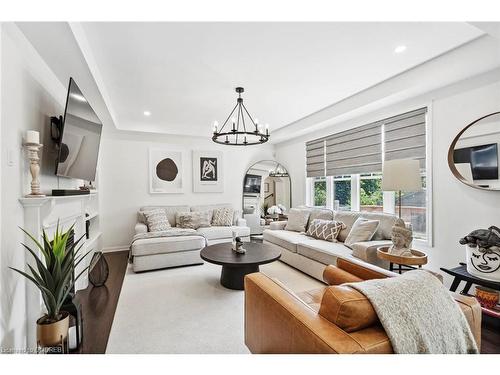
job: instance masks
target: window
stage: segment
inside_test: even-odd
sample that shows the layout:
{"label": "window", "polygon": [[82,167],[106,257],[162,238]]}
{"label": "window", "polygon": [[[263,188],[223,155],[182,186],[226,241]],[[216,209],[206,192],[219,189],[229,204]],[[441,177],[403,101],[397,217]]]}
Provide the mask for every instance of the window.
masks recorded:
{"label": "window", "polygon": [[316,177],[313,181],[313,199],[312,201],[314,206],[322,207],[326,207],[327,203],[327,181],[325,177]]}
{"label": "window", "polygon": [[315,205],[340,210],[362,211],[399,214],[399,201],[397,192],[381,191],[383,161],[409,158],[420,161],[423,191],[401,193],[401,218],[412,226],[414,238],[426,240],[430,231],[428,227],[430,219],[429,207],[430,203],[426,172],[429,167],[426,163],[427,155],[426,124],[426,107],[415,110],[311,141],[306,144],[307,174],[310,180],[308,202]]}
{"label": "window", "polygon": [[[426,238],[427,216],[427,198],[426,178],[424,173],[422,176],[422,182],[423,190],[419,192],[402,192],[401,197],[401,217],[406,223],[411,223],[413,231],[414,238],[424,239]],[[396,213],[399,213],[399,199],[396,193],[394,195],[394,204]]]}
{"label": "window", "polygon": [[383,192],[381,189],[381,185],[382,177],[381,173],[373,173],[371,174],[364,174],[360,175],[360,186],[359,193],[360,209],[361,211],[376,212],[384,212],[383,199]]}
{"label": "window", "polygon": [[334,177],[333,182],[334,185],[333,194],[334,209],[343,210],[351,210],[351,176],[347,175],[348,176],[340,176]]}

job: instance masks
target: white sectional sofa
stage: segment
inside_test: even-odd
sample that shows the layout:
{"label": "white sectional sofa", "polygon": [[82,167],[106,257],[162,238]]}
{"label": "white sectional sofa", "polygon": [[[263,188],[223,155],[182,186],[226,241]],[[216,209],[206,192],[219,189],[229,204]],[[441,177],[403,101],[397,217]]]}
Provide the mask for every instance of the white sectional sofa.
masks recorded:
{"label": "white sectional sofa", "polygon": [[[264,243],[278,247],[282,252],[280,260],[304,272],[321,281],[323,280],[323,272],[325,267],[331,264],[335,265],[337,258],[353,258],[387,269],[389,265],[386,261],[380,260],[377,256],[376,251],[379,246],[391,244],[390,239],[393,225],[400,219],[393,215],[378,213],[343,211],[335,211],[324,209],[301,207],[299,208],[311,210],[308,225],[316,218],[340,221],[347,227],[339,233],[338,242],[331,242],[312,238],[303,233],[285,230],[287,222],[277,222],[271,223],[270,228],[264,231],[263,235]],[[354,243],[350,249],[343,243],[357,218],[380,220],[379,226],[371,241]]]}
{"label": "white sectional sofa", "polygon": [[[213,226],[196,229],[197,235],[138,239],[134,241],[131,247],[132,265],[135,272],[188,265],[202,264],[203,262],[198,253],[207,245],[232,241],[233,230],[244,241],[250,241],[250,230],[247,226],[245,220],[241,218],[241,212],[234,209],[233,226]],[[229,204],[218,204],[216,205],[207,205],[189,206],[185,205],[175,206],[147,206],[141,207],[138,213],[138,221],[135,227],[136,234],[148,232],[148,228],[145,222],[143,211],[159,208],[164,209],[171,226],[176,228],[176,213],[181,212],[209,211],[211,219],[214,208],[233,207]]]}

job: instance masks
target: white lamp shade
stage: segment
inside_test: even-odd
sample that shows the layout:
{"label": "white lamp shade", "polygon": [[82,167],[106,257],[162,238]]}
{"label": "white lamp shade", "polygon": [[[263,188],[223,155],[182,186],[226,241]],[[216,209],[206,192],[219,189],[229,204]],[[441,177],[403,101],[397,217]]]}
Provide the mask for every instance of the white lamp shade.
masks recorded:
{"label": "white lamp shade", "polygon": [[422,190],[422,184],[420,174],[420,166],[418,160],[406,159],[395,160],[385,161],[383,166],[382,187],[382,191],[397,191],[414,192]]}

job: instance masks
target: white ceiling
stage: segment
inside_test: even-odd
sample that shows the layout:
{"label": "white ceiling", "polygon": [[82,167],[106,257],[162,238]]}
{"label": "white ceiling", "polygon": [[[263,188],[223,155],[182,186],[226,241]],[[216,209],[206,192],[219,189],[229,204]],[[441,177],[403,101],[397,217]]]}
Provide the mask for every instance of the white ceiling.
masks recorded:
{"label": "white ceiling", "polygon": [[[448,51],[483,34],[478,28],[466,23],[127,23],[106,23],[83,23],[82,27],[91,53],[94,71],[98,71],[101,79],[101,91],[106,93],[108,107],[113,114],[116,126],[121,129],[205,136],[211,133],[213,120],[223,121],[236,102],[234,87],[242,85],[245,89],[244,98],[248,111],[262,123],[268,123],[273,131]],[[404,53],[394,54],[394,47],[405,44],[408,48]],[[152,112],[148,118],[142,114],[145,110]]]}

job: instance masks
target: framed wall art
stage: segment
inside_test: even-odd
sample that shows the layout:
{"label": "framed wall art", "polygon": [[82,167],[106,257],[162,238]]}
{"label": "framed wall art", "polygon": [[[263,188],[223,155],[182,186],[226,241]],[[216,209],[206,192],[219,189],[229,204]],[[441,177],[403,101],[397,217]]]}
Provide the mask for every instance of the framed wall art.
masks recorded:
{"label": "framed wall art", "polygon": [[176,193],[184,193],[183,159],[183,155],[181,151],[177,151],[166,148],[149,148],[149,185],[151,194]]}
{"label": "framed wall art", "polygon": [[223,167],[223,156],[222,152],[216,151],[193,151],[193,192],[224,192]]}

